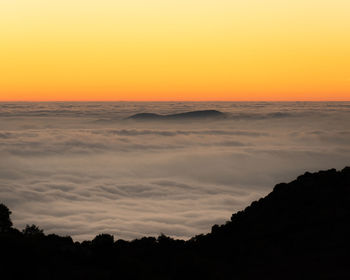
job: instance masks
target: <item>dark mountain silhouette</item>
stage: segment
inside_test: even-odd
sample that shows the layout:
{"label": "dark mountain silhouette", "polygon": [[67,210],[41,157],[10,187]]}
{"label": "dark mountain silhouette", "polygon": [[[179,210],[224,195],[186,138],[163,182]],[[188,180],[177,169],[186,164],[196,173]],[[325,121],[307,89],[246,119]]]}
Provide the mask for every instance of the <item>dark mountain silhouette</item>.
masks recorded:
{"label": "dark mountain silhouette", "polygon": [[92,241],[75,242],[69,237],[63,237],[53,234],[45,235],[41,229],[34,225],[26,227],[22,232],[12,227],[9,208],[0,203],[0,273],[3,279],[172,279],[350,279],[350,168],[346,167],[341,171],[331,170],[314,173],[306,173],[290,183],[277,184],[269,195],[254,202],[244,210],[232,215],[231,220],[222,225],[214,225],[210,233],[196,236],[187,241],[173,239],[164,235],[157,237],[145,237],[131,241],[118,240],[114,242],[114,237],[108,234],[97,235]]}
{"label": "dark mountain silhouette", "polygon": [[200,111],[194,111],[182,113],[175,114],[163,115],[152,113],[141,113],[130,116],[128,119],[139,120],[189,120],[210,119],[220,119],[225,118],[225,114],[219,111],[215,110],[202,110]]}

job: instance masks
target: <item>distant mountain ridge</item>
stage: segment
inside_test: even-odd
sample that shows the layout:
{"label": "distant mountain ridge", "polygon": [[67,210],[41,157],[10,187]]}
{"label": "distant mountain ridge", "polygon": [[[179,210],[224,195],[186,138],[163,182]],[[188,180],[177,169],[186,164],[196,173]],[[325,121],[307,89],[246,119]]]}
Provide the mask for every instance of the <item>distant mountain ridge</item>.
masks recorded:
{"label": "distant mountain ridge", "polygon": [[189,119],[187,120],[212,119],[217,119],[224,118],[225,114],[219,111],[215,110],[200,110],[196,111],[193,111],[181,113],[164,115],[152,113],[139,113],[131,116],[126,119],[141,120],[184,120]]}

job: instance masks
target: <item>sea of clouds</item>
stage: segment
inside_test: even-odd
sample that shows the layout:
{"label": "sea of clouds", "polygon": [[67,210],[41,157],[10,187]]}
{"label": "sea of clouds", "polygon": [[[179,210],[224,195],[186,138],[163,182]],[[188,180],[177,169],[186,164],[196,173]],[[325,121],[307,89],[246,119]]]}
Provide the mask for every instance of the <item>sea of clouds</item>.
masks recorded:
{"label": "sea of clouds", "polygon": [[[196,234],[208,232],[213,224],[226,222],[234,212],[242,209],[254,200],[269,193],[277,183],[290,181],[306,171],[334,168],[340,169],[350,164],[350,102],[312,103],[279,103],[257,102],[241,103],[219,102],[215,103],[163,102],[146,103],[138,102],[92,103],[62,103],[0,103],[0,201],[6,204],[13,212],[12,219],[15,226],[21,229],[27,224],[37,224],[48,233],[70,235],[76,240],[90,239],[98,233],[114,234],[115,238],[132,239],[146,235],[156,236],[162,233],[178,238],[188,238]],[[125,119],[134,114],[144,112],[167,114],[209,109],[214,109],[228,114],[225,120],[192,120],[145,122]]]}

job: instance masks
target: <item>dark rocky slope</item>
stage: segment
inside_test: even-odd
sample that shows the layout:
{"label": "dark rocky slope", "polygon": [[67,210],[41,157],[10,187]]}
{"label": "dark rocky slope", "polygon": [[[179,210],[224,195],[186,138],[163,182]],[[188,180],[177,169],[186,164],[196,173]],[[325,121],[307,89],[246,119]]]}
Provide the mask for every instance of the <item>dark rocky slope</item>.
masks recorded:
{"label": "dark rocky slope", "polygon": [[52,234],[46,235],[36,227],[28,227],[22,232],[12,228],[8,209],[2,204],[0,208],[0,245],[1,251],[0,274],[8,279],[30,278],[45,279],[260,279],[348,279],[350,275],[350,167],[341,171],[331,170],[314,173],[306,173],[290,183],[278,184],[269,195],[253,203],[244,210],[233,215],[226,224],[213,226],[211,233],[197,236],[188,241],[176,240],[163,235],[157,238],[147,237],[129,242],[121,240],[114,242],[113,236],[105,234],[96,236],[92,241],[75,242],[69,237],[61,237]]}

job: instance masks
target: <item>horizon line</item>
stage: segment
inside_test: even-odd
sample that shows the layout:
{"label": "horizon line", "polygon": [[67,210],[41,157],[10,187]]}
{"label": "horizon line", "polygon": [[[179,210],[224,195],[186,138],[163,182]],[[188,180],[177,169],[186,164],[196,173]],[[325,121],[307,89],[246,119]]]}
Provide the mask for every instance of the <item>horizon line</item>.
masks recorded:
{"label": "horizon line", "polygon": [[58,100],[0,100],[0,103],[18,102],[19,103],[39,103],[62,102],[71,102],[75,103],[82,102],[102,102],[100,103],[107,102],[105,103],[112,102],[155,102],[159,103],[174,102],[190,102],[194,103],[195,102],[199,103],[204,102],[243,102],[298,102],[350,102],[350,99],[346,100],[341,100],[343,99],[337,100],[330,99],[328,100],[312,100],[308,99],[304,100],[170,100],[115,100],[97,100],[99,99],[93,100],[62,100],[56,99]]}
{"label": "horizon line", "polygon": [[101,103],[120,102],[140,102],[145,103],[149,102],[149,103],[153,102],[157,103],[178,102],[198,103],[211,102],[219,103],[220,102],[224,103],[229,102],[245,103],[248,102],[278,102],[282,103],[293,102],[344,102],[350,102],[350,99],[346,100],[336,100],[330,99],[332,100],[0,100],[0,103],[50,103],[69,102],[76,103],[83,102],[90,103],[97,102]]}

